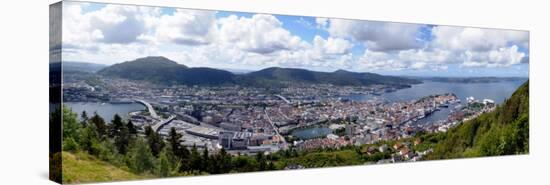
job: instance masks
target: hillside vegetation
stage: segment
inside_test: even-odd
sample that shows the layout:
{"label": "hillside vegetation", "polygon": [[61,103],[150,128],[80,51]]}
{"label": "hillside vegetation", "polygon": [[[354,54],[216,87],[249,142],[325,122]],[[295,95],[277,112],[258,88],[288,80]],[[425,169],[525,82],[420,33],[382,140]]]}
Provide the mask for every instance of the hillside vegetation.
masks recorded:
{"label": "hillside vegetation", "polygon": [[422,83],[416,80],[398,77],[380,75],[372,73],[359,73],[340,70],[333,72],[319,72],[302,69],[273,67],[245,74],[234,74],[224,70],[202,67],[196,67],[192,68],[179,64],[164,57],[146,57],[113,65],[98,71],[98,74],[111,77],[123,78],[133,80],[142,80],[165,85],[233,85],[256,86],[268,87],[275,86],[285,86],[291,84],[325,84],[355,86],[378,84],[392,85],[398,87],[407,86],[411,84]]}
{"label": "hillside vegetation", "polygon": [[82,152],[73,153],[67,152],[62,152],[62,158],[63,166],[62,175],[63,183],[77,183],[96,182],[107,181],[130,180],[141,179],[149,177],[147,176],[139,176],[126,170],[121,169],[110,164],[104,161],[99,160],[89,154]]}
{"label": "hillside vegetation", "polygon": [[429,143],[433,143],[434,151],[427,159],[443,159],[469,157],[494,156],[521,154],[529,154],[529,82],[527,81],[515,91],[511,97],[493,111],[466,122],[452,129],[445,133],[422,136]]}

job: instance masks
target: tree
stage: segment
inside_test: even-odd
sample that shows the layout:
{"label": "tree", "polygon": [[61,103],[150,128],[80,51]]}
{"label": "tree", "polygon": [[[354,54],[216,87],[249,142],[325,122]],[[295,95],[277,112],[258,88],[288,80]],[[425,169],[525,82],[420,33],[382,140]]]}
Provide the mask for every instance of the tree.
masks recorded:
{"label": "tree", "polygon": [[155,167],[154,162],[154,158],[149,147],[146,142],[141,138],[137,138],[130,150],[127,154],[127,163],[130,169],[135,172],[139,174],[148,171],[153,171]]}
{"label": "tree", "polygon": [[82,111],[81,116],[81,125],[84,127],[88,126],[87,125],[87,121],[88,123],[89,118],[86,111]]}
{"label": "tree", "polygon": [[127,124],[127,128],[130,135],[134,135],[134,137],[137,133],[137,130],[135,126],[132,122],[131,120],[128,120]]}
{"label": "tree", "polygon": [[196,145],[193,145],[192,149],[191,147],[190,160],[190,166],[189,170],[192,171],[196,171],[194,170],[200,171],[200,170],[202,166],[202,159],[200,154],[197,149]]}
{"label": "tree", "polygon": [[181,149],[180,167],[179,171],[181,172],[186,171],[190,169],[190,151],[184,146],[182,146]]}
{"label": "tree", "polygon": [[77,115],[70,110],[69,108],[65,107],[64,106],[62,110],[63,114],[62,119],[63,119],[63,123],[62,127],[63,133],[63,142],[67,139],[72,138],[76,141],[78,141],[79,137],[78,138],[79,133],[79,129],[80,127],[77,120]]}
{"label": "tree", "polygon": [[274,162],[269,162],[267,169],[268,170],[273,171],[271,170],[276,170],[276,167],[274,166]]}
{"label": "tree", "polygon": [[209,171],[210,163],[210,157],[208,152],[208,148],[206,146],[205,144],[202,156],[202,163],[201,170],[204,171]]}
{"label": "tree", "polygon": [[97,132],[99,138],[102,138],[106,136],[107,132],[107,127],[103,118],[98,115],[96,111],[92,117],[93,118],[90,118],[91,123],[93,123]]}
{"label": "tree", "polygon": [[117,114],[115,114],[111,123],[109,130],[109,137],[114,138],[114,137],[119,135],[122,129],[123,128],[124,128],[122,121],[122,118]]}
{"label": "tree", "polygon": [[116,136],[115,137],[115,143],[117,150],[120,154],[126,154],[130,140],[130,134],[127,128],[125,127],[121,127],[120,133]]}
{"label": "tree", "polygon": [[256,160],[258,164],[258,170],[261,171],[265,171],[267,166],[266,160],[262,152],[259,152],[256,156]]}
{"label": "tree", "polygon": [[93,125],[89,125],[83,129],[80,138],[80,143],[81,149],[82,149],[93,155],[99,154],[98,153],[98,151],[94,149],[94,144],[97,143],[98,143],[99,138],[96,130],[96,126],[92,124]]}
{"label": "tree", "polygon": [[166,177],[171,176],[178,168],[179,170],[179,164],[178,160],[174,155],[170,146],[167,146],[160,152],[159,157],[157,161],[157,169],[156,174],[161,177]]}
{"label": "tree", "polygon": [[153,155],[153,156],[158,157],[158,155],[163,148],[165,144],[159,134],[152,130],[153,129],[149,126],[148,125],[145,129],[145,131],[148,143],[149,143],[149,146]]}
{"label": "tree", "polygon": [[220,171],[222,173],[228,173],[230,172],[232,167],[231,160],[231,156],[227,154],[226,150],[223,148],[222,148],[219,154],[220,157],[219,157]]}
{"label": "tree", "polygon": [[181,146],[180,142],[181,134],[177,133],[176,129],[173,126],[170,130],[168,141],[175,156],[176,156],[181,159],[183,157],[182,154]]}

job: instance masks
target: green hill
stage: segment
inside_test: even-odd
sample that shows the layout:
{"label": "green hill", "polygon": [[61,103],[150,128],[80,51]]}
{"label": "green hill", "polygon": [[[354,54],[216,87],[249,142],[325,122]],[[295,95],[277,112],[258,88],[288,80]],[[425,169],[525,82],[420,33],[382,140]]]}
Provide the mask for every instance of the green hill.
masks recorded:
{"label": "green hill", "polygon": [[231,73],[226,71],[209,68],[189,68],[186,66],[177,63],[164,57],[146,57],[113,65],[103,69],[98,72],[101,75],[128,79],[133,80],[143,80],[166,85],[179,85],[183,84],[188,85],[210,85],[233,84],[234,75]]}
{"label": "green hill", "polygon": [[321,72],[311,71],[303,69],[273,67],[243,75],[241,78],[243,82],[253,85],[281,85],[294,83],[315,84],[324,83],[342,86],[355,86],[379,84],[394,85],[397,87],[407,86],[411,84],[421,83],[420,81],[404,78],[387,76],[371,73],[363,73],[351,72],[343,70],[338,70],[334,72]]}
{"label": "green hill", "polygon": [[100,160],[88,154],[83,152],[79,152],[75,154],[67,152],[62,152],[62,179],[63,183],[75,183],[98,182],[107,181],[130,180],[140,179],[151,178],[151,176],[143,175],[137,175],[130,172],[126,170],[121,169],[110,164],[106,162]]}
{"label": "green hill", "polygon": [[422,136],[426,141],[434,143],[434,151],[429,155],[427,159],[443,159],[469,157],[494,156],[521,154],[529,154],[529,82],[527,81],[514,92],[512,96],[499,106],[494,111],[483,114],[476,118],[468,121],[444,133],[434,135]]}
{"label": "green hill", "polygon": [[98,74],[111,77],[123,78],[133,80],[144,80],[166,85],[233,85],[238,84],[248,86],[284,86],[295,83],[308,84],[318,84],[323,83],[337,85],[349,85],[353,86],[379,84],[392,85],[396,87],[406,87],[411,84],[420,83],[420,81],[406,78],[379,75],[372,73],[358,73],[340,70],[331,73],[327,72],[319,72],[302,69],[272,67],[258,71],[239,75],[223,70],[202,67],[192,68],[179,64],[164,57],[146,57],[113,65],[100,70]]}

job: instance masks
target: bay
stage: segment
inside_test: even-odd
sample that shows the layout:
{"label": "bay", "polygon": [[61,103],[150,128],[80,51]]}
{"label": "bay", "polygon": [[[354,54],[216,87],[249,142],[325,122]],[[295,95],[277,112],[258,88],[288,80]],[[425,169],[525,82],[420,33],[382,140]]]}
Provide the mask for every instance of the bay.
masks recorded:
{"label": "bay", "polygon": [[[427,80],[424,80],[422,84],[418,84],[414,85],[410,88],[403,89],[392,92],[384,93],[380,95],[350,95],[342,97],[343,99],[347,99],[355,101],[359,101],[380,100],[389,103],[416,100],[431,95],[449,93],[453,93],[461,100],[461,104],[465,105],[467,104],[466,97],[473,97],[478,100],[489,99],[494,100],[497,104],[502,103],[505,99],[509,98],[516,89],[526,81],[524,80],[504,80],[499,82],[483,83],[462,83],[440,82],[435,82]],[[453,105],[448,108],[443,108],[439,111],[437,111],[423,119],[418,120],[415,124],[422,124],[433,123],[447,118],[447,117],[455,105]]]}
{"label": "bay", "polygon": [[128,118],[128,113],[136,111],[145,110],[146,108],[142,104],[136,103],[123,103],[115,104],[111,103],[91,102],[64,102],[64,104],[71,108],[73,112],[78,113],[79,117],[82,112],[85,110],[90,118],[95,112],[103,118],[106,122],[110,122],[113,118],[116,113],[123,118]]}

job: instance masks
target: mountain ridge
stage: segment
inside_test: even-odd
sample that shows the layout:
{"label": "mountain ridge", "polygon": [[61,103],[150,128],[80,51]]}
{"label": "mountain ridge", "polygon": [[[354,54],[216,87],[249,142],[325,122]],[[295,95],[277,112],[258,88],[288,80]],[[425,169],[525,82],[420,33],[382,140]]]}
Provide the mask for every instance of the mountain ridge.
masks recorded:
{"label": "mountain ridge", "polygon": [[390,85],[397,87],[407,87],[413,84],[421,83],[421,81],[412,79],[390,76],[385,76],[373,73],[363,73],[340,70],[332,72],[320,72],[297,68],[268,67],[264,69],[243,74],[235,74],[226,70],[204,67],[188,67],[161,56],[155,57],[146,57],[120,63],[110,66],[98,71],[98,74],[111,77],[123,78],[133,80],[144,80],[167,85],[225,85],[266,86],[286,86],[290,84],[329,84],[341,86],[360,86],[378,84]]}

